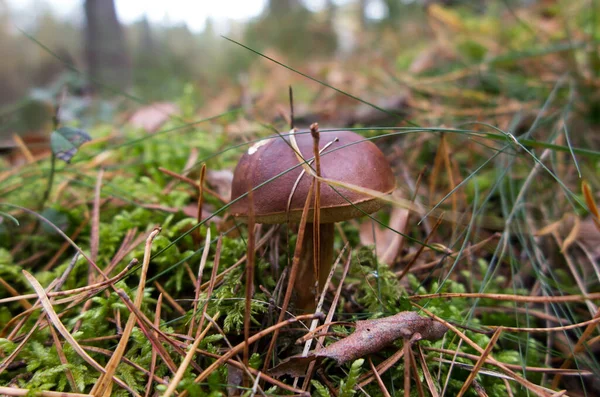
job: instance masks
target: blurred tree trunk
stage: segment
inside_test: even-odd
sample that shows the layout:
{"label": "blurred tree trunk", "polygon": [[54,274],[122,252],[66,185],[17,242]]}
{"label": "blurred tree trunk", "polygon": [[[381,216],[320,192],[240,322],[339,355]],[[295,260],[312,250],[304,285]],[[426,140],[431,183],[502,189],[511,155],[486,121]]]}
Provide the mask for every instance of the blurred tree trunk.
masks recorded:
{"label": "blurred tree trunk", "polygon": [[367,0],[359,0],[358,7],[358,18],[360,29],[361,31],[365,31],[367,27],[366,8],[367,4]]}
{"label": "blurred tree trunk", "polygon": [[140,24],[141,36],[139,44],[140,46],[140,50],[142,53],[152,57],[155,55],[155,47],[156,47],[152,33],[152,30],[149,22],[147,16],[144,16]]}
{"label": "blurred tree trunk", "polygon": [[131,66],[126,47],[123,30],[118,20],[115,9],[114,0],[86,0],[84,5],[86,18],[86,26],[85,45],[88,68],[94,91],[101,89],[101,84],[127,89],[131,84]]}
{"label": "blurred tree trunk", "polygon": [[330,26],[333,26],[334,21],[336,12],[336,8],[337,8],[333,0],[326,0],[326,4],[325,8],[326,12],[325,17],[326,23],[330,24]]}
{"label": "blurred tree trunk", "polygon": [[301,5],[300,0],[269,0],[268,5],[268,10],[267,10],[270,15],[277,16],[282,16],[288,13],[298,9]]}
{"label": "blurred tree trunk", "polygon": [[387,15],[385,19],[385,23],[389,25],[395,25],[399,21],[402,11],[402,3],[398,0],[384,0],[387,7]]}

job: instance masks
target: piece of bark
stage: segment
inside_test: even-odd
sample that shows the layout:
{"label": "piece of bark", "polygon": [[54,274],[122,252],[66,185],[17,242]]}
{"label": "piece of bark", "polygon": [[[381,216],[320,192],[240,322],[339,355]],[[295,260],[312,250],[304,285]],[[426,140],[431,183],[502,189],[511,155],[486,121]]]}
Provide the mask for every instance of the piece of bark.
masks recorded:
{"label": "piece of bark", "polygon": [[330,358],[335,360],[339,365],[379,351],[398,339],[417,341],[422,339],[431,340],[440,339],[448,331],[446,326],[430,318],[421,316],[414,312],[405,311],[392,316],[378,319],[357,321],[355,332],[347,337],[324,348],[311,351],[306,357],[300,356],[291,357],[272,369],[269,374],[279,376],[287,374],[293,376],[303,376],[307,365],[312,361],[321,358]]}

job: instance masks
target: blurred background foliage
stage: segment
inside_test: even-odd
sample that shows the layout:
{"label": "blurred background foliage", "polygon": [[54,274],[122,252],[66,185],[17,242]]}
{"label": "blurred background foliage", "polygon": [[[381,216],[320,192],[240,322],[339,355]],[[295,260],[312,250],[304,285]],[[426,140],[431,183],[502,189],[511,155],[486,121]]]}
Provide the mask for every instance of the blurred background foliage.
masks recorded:
{"label": "blurred background foliage", "polygon": [[[3,60],[0,64],[0,116],[4,116],[2,129],[30,130],[40,126],[39,120],[32,120],[31,114],[40,114],[39,109],[23,98],[40,99],[54,95],[67,83],[71,95],[83,95],[93,91],[101,95],[114,95],[114,90],[130,94],[145,101],[173,100],[181,95],[186,84],[193,83],[199,107],[209,97],[217,95],[226,86],[245,83],[250,66],[257,60],[256,56],[224,40],[222,34],[247,44],[258,51],[275,51],[283,60],[305,64],[318,59],[346,59],[361,54],[376,43],[379,54],[395,56],[400,53],[413,52],[416,41],[428,40],[432,33],[425,21],[425,8],[431,1],[369,0],[323,1],[317,9],[300,0],[268,0],[259,16],[247,20],[207,21],[203,31],[193,32],[184,23],[152,24],[144,17],[133,23],[125,25],[120,23],[112,0],[97,1],[93,0],[81,1],[80,12],[70,17],[58,16],[52,1],[36,0],[35,19],[19,15],[12,2],[0,0],[0,55]],[[469,1],[445,1],[451,4],[478,12],[480,7]],[[6,116],[17,109],[23,110],[23,115],[16,117],[18,123],[6,123]]]}
{"label": "blurred background foliage", "polygon": [[[51,0],[33,0],[36,6],[34,19],[14,9],[14,0],[0,0],[0,138],[14,132],[26,134],[48,129],[53,109],[52,103],[63,89],[67,89],[72,106],[63,106],[72,114],[61,118],[86,122],[83,112],[91,108],[107,122],[116,115],[113,110],[131,100],[135,106],[161,101],[176,101],[184,96],[198,109],[206,108],[202,116],[214,115],[227,109],[209,106],[221,97],[228,107],[244,106],[268,95],[269,86],[276,87],[278,103],[286,103],[287,92],[280,87],[293,83],[288,74],[286,84],[272,84],[278,75],[273,64],[221,37],[226,36],[342,89],[360,94],[365,100],[378,104],[386,98],[399,102],[394,93],[407,92],[437,97],[435,104],[460,106],[512,106],[493,99],[498,95],[524,103],[548,95],[553,83],[545,81],[567,71],[576,78],[579,93],[588,99],[587,117],[599,114],[592,104],[598,102],[589,81],[600,72],[600,59],[594,46],[583,52],[578,45],[596,37],[598,13],[586,12],[589,1],[501,0],[493,1],[447,0],[265,0],[261,11],[253,17],[242,20],[207,20],[203,30],[192,30],[183,22],[156,23],[143,16],[133,23],[121,24],[113,0],[82,0],[75,14],[68,17],[58,16]],[[484,64],[477,73],[467,73],[454,79],[456,84],[452,90],[438,90],[428,82],[418,85],[415,80],[397,78],[405,76],[434,76]],[[414,100],[409,107],[429,114],[430,122],[447,122],[428,107]],[[323,86],[309,92],[298,89],[299,106],[318,95]],[[454,123],[463,116],[460,112],[448,115]],[[110,99],[109,103],[98,104],[92,97]],[[473,115],[464,110],[464,119],[473,120]],[[540,74],[540,62],[550,66]],[[535,62],[528,63],[528,56],[536,55]],[[371,120],[380,124],[388,120]]]}

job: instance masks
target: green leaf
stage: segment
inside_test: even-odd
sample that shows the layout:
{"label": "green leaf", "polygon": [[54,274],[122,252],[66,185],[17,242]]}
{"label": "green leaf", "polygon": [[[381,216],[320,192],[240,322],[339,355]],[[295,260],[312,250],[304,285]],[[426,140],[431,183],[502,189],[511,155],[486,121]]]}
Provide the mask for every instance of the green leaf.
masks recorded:
{"label": "green leaf", "polygon": [[343,380],[340,384],[339,395],[341,397],[349,397],[353,396],[357,391],[353,389],[358,382],[359,376],[360,378],[361,368],[364,363],[364,359],[361,358],[354,361],[351,366],[348,376],[345,382]]}
{"label": "green leaf", "polygon": [[311,383],[316,390],[317,393],[319,397],[331,397],[331,395],[326,387],[324,386],[319,382],[315,380],[311,380]]}
{"label": "green leaf", "polygon": [[81,145],[91,140],[91,138],[89,134],[83,130],[70,127],[62,127],[51,133],[51,150],[56,157],[68,163],[69,163]]}

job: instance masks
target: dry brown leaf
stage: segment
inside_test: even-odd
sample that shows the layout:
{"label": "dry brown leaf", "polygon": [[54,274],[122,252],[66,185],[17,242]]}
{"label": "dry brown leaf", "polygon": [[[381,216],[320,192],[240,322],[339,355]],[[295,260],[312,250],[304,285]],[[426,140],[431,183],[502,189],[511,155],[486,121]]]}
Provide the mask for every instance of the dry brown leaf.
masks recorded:
{"label": "dry brown leaf", "polygon": [[233,173],[229,170],[211,170],[207,170],[206,179],[207,184],[212,188],[222,197],[227,198],[231,198],[231,187],[233,179]]}
{"label": "dry brown leaf", "polygon": [[156,132],[163,124],[169,120],[171,116],[179,112],[178,106],[172,103],[164,102],[157,102],[159,103],[154,103],[136,110],[129,119],[129,123],[134,127],[141,128],[151,133]]}
{"label": "dry brown leaf", "polygon": [[580,243],[584,246],[595,256],[600,256],[600,231],[597,227],[592,214],[583,220],[572,213],[566,213],[561,219],[550,224],[542,228],[536,232],[536,236],[546,236],[556,232],[564,240],[560,250],[564,252],[574,243]]}
{"label": "dry brown leaf", "polygon": [[391,266],[397,255],[402,242],[403,237],[400,233],[405,233],[407,219],[410,211],[404,208],[397,207],[392,210],[390,219],[389,228],[384,228],[377,226],[373,226],[371,222],[365,222],[361,224],[359,234],[362,245],[371,245],[375,244],[377,257],[381,262]]}
{"label": "dry brown leaf", "polygon": [[452,62],[457,60],[458,58],[453,49],[447,46],[437,43],[432,46],[427,47],[416,56],[409,67],[408,71],[414,75],[423,73],[431,70],[440,64],[440,62]]}
{"label": "dry brown leaf", "polygon": [[600,256],[600,232],[596,226],[594,220],[590,217],[589,217],[581,221],[578,230],[577,239],[580,243],[588,248],[594,257]]}
{"label": "dry brown leaf", "polygon": [[423,339],[430,340],[440,339],[447,332],[447,327],[440,323],[428,317],[422,317],[415,312],[405,311],[392,316],[378,319],[357,321],[355,332],[343,339],[319,350],[314,350],[305,357],[299,356],[294,356],[275,367],[269,372],[273,375],[278,376],[286,374],[294,376],[302,376],[308,363],[319,358],[330,358],[335,360],[339,366],[345,363],[376,352],[384,348],[396,340],[402,338],[406,340],[410,339],[414,341]]}

